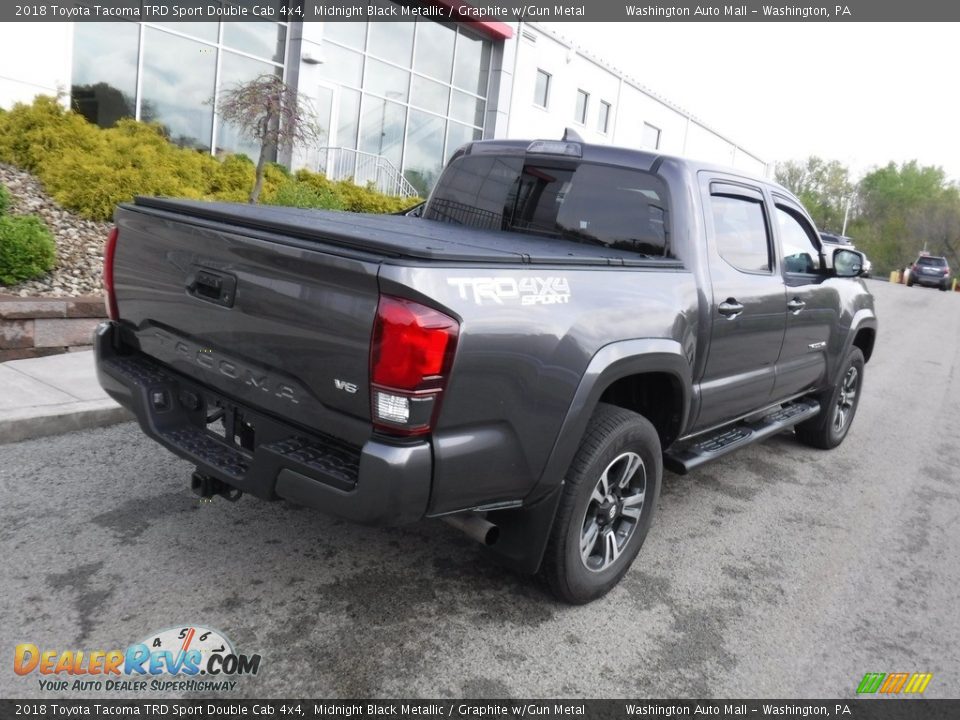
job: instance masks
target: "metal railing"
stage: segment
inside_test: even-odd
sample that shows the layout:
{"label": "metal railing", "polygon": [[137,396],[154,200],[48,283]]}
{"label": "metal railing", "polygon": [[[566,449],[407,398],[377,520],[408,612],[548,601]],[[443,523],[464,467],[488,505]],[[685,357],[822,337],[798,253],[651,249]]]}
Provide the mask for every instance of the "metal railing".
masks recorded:
{"label": "metal railing", "polygon": [[318,170],[332,180],[351,180],[357,185],[363,187],[369,186],[386,195],[404,197],[415,197],[419,194],[412,184],[403,176],[399,169],[383,156],[344,147],[323,147],[318,149]]}

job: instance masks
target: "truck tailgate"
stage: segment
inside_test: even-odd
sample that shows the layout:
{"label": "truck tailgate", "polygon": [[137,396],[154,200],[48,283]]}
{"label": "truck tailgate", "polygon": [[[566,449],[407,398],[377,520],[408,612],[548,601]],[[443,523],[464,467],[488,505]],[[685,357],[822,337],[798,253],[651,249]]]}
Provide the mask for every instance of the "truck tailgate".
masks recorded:
{"label": "truck tailgate", "polygon": [[[115,215],[119,236],[115,258],[114,277],[120,316],[127,335],[141,350],[177,371],[252,406],[271,411],[302,425],[360,442],[359,433],[369,433],[369,347],[378,299],[378,258],[314,243],[307,246],[285,242],[283,236],[252,232],[156,210],[122,206]],[[330,427],[332,417],[344,419],[337,427]]]}

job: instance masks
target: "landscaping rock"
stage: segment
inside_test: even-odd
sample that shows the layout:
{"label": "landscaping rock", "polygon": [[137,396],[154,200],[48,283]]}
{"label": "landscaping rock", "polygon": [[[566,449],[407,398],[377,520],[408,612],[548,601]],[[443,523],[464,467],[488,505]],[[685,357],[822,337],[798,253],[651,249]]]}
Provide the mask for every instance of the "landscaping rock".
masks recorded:
{"label": "landscaping rock", "polygon": [[38,215],[46,222],[56,241],[58,256],[57,267],[45,276],[13,286],[0,286],[0,292],[23,297],[71,297],[100,295],[102,291],[102,250],[111,226],[109,223],[85,220],[62,208],[45,192],[38,180],[29,173],[0,163],[0,181],[10,192],[12,202],[8,212],[12,215]]}

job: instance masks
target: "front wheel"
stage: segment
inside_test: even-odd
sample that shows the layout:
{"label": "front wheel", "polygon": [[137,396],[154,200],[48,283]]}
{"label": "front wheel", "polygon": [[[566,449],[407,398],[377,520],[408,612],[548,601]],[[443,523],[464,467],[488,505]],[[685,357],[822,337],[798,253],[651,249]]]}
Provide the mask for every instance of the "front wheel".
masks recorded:
{"label": "front wheel", "polygon": [[659,437],[651,423],[636,413],[606,404],[600,404],[591,419],[584,438],[568,472],[544,561],[543,572],[552,590],[560,599],[573,604],[583,604],[603,596],[624,576],[640,550],[650,526],[659,494],[662,475],[662,459]]}
{"label": "front wheel", "polygon": [[817,416],[796,426],[796,434],[799,440],[805,444],[822,449],[831,449],[842,443],[853,421],[858,405],[863,383],[865,361],[861,350],[854,346],[847,354],[839,380],[834,387],[824,392],[819,398],[821,409]]}

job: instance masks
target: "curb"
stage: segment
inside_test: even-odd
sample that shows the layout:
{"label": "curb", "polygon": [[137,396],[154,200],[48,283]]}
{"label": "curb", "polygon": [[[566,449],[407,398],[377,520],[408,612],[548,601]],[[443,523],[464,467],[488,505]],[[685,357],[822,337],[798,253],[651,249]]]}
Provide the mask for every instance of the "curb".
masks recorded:
{"label": "curb", "polygon": [[52,405],[26,408],[0,412],[0,445],[55,435],[73,431],[98,428],[135,419],[132,414],[111,399],[97,399],[99,400],[82,401],[61,405]]}

